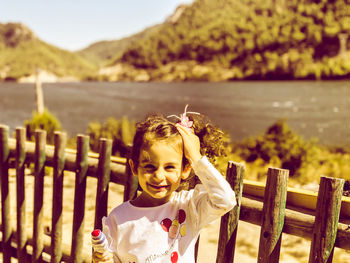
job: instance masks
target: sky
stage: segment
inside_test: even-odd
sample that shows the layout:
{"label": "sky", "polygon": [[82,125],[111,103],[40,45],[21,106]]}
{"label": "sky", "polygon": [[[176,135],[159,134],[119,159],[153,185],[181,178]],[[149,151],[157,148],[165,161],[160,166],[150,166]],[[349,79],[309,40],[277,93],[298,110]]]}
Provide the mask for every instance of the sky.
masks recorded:
{"label": "sky", "polygon": [[95,42],[103,40],[116,40],[133,34],[141,31],[145,28],[156,24],[164,22],[167,17],[173,13],[178,5],[183,4],[190,4],[194,0],[88,0],[0,0],[0,23],[17,22],[23,23],[31,29],[37,37],[44,41],[60,48],[72,51],[76,51],[86,47]]}

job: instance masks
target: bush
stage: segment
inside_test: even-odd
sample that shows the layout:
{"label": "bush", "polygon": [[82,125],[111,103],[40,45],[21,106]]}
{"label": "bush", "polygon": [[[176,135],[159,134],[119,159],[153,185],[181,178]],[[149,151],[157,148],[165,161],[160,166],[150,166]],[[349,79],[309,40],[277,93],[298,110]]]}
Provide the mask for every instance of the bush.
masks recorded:
{"label": "bush", "polygon": [[249,138],[239,145],[241,157],[248,162],[254,162],[259,159],[263,160],[266,163],[280,164],[282,169],[288,169],[290,172],[290,176],[297,174],[304,162],[310,160],[313,154],[313,147],[311,142],[306,142],[296,133],[291,130],[284,120],[279,120],[267,129],[266,133],[255,138]]}
{"label": "bush", "polygon": [[61,131],[62,127],[60,122],[56,117],[54,114],[50,113],[48,109],[45,109],[44,113],[42,114],[38,114],[37,112],[33,112],[31,120],[26,120],[24,123],[27,133],[27,139],[31,141],[35,141],[35,130],[38,129],[45,130],[47,133],[47,143],[50,144],[54,144],[54,132],[57,131]]}
{"label": "bush", "polygon": [[135,121],[129,121],[125,116],[120,120],[115,120],[117,119],[110,117],[112,118],[108,118],[104,124],[97,122],[90,122],[88,128],[87,132],[90,137],[90,148],[92,151],[99,152],[99,139],[104,138],[110,139],[113,141],[112,152],[113,155],[117,155],[125,157],[127,152],[127,147],[132,144],[133,137],[135,133]]}

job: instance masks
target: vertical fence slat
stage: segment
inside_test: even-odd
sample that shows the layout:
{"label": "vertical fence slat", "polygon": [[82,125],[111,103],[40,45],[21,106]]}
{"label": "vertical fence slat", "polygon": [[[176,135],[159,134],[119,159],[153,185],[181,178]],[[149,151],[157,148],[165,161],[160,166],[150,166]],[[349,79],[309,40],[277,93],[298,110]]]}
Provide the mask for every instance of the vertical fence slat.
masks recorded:
{"label": "vertical fence slat", "polygon": [[331,263],[333,257],[334,245],[337,234],[338,222],[340,213],[342,194],[344,183],[344,179],[331,178],[327,177],[321,177],[320,185],[318,195],[316,209],[315,221],[309,259],[309,263]]}
{"label": "vertical fence slat", "polygon": [[286,201],[288,176],[289,172],[288,170],[273,168],[269,168],[268,173],[264,197],[263,214],[260,237],[258,257],[258,263],[278,263],[279,261],[281,243],[283,224],[284,226],[284,220]]}
{"label": "vertical fence slat", "polygon": [[216,262],[219,263],[233,263],[234,259],[235,246],[237,233],[237,226],[238,226],[240,210],[242,194],[243,184],[244,170],[244,166],[241,164],[229,161],[226,174],[226,179],[229,183],[234,191],[236,195],[237,205],[228,213],[221,217],[220,231],[218,244],[218,248]]}
{"label": "vertical fence slat", "polygon": [[37,130],[35,133],[35,142],[36,140],[35,149],[35,172],[34,199],[33,230],[33,238],[34,242],[33,247],[33,255],[32,262],[42,262],[42,254],[44,246],[44,235],[43,212],[44,212],[43,205],[44,184],[45,166],[46,154],[45,156],[46,135],[46,131],[41,130]]}
{"label": "vertical fence slat", "polygon": [[11,263],[11,234],[12,236],[10,213],[10,207],[9,184],[9,171],[8,173],[9,165],[9,151],[8,138],[9,130],[8,126],[4,126],[0,125],[0,164],[1,194],[2,216],[2,237],[3,259],[4,263]]}
{"label": "vertical fence slat", "polygon": [[72,236],[71,258],[71,262],[75,262],[78,263],[83,261],[83,249],[84,235],[85,213],[86,187],[88,164],[89,136],[78,135],[77,140],[77,147],[76,170],[75,188],[74,205],[73,225]]}
{"label": "vertical fence slat", "polygon": [[137,195],[138,183],[138,177],[133,175],[129,162],[129,161],[131,157],[131,146],[129,146],[128,149],[127,154],[126,171],[125,173],[126,179],[124,187],[124,202],[130,200],[134,199]]}
{"label": "vertical fence slat", "polygon": [[27,239],[26,232],[26,216],[25,193],[25,168],[26,150],[25,146],[26,138],[26,130],[23,128],[16,128],[16,172],[17,208],[17,256],[19,262],[25,262],[27,257],[26,248]]}
{"label": "vertical fence slat", "polygon": [[62,256],[62,223],[63,201],[63,186],[65,159],[66,135],[65,133],[55,132],[54,139],[55,148],[54,152],[53,167],[53,183],[52,206],[52,222],[51,245],[51,262],[56,263],[61,262]]}
{"label": "vertical fence slat", "polygon": [[107,215],[108,201],[108,186],[110,178],[110,160],[111,156],[112,140],[102,139],[100,141],[100,152],[98,168],[97,175],[98,180],[96,198],[96,204],[94,229],[102,229],[102,217]]}

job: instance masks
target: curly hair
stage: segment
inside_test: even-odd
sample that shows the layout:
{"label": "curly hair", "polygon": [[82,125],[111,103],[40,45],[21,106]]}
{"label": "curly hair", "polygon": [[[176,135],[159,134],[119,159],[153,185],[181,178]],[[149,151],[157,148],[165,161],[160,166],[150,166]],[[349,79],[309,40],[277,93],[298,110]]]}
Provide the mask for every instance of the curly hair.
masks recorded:
{"label": "curly hair", "polygon": [[[144,121],[136,123],[136,132],[134,137],[131,158],[136,167],[138,167],[139,157],[142,146],[153,142],[157,140],[174,139],[178,138],[178,143],[182,144],[181,136],[176,127],[174,122],[172,122],[160,114],[153,115],[149,115]],[[206,116],[202,115],[188,114],[189,120],[194,122],[192,127],[195,134],[199,137],[201,154],[206,156],[211,162],[215,163],[215,157],[221,156],[225,154],[224,139],[224,133],[218,127],[214,126]],[[183,160],[184,166],[189,162],[184,155]]]}

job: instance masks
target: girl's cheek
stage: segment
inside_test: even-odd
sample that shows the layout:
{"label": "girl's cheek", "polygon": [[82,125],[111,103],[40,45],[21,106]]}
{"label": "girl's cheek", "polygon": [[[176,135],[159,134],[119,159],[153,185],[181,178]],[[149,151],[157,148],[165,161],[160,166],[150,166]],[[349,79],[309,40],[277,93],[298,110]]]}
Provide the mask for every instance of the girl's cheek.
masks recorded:
{"label": "girl's cheek", "polygon": [[173,184],[177,183],[180,177],[180,174],[178,173],[171,173],[173,174],[168,174],[167,179]]}

